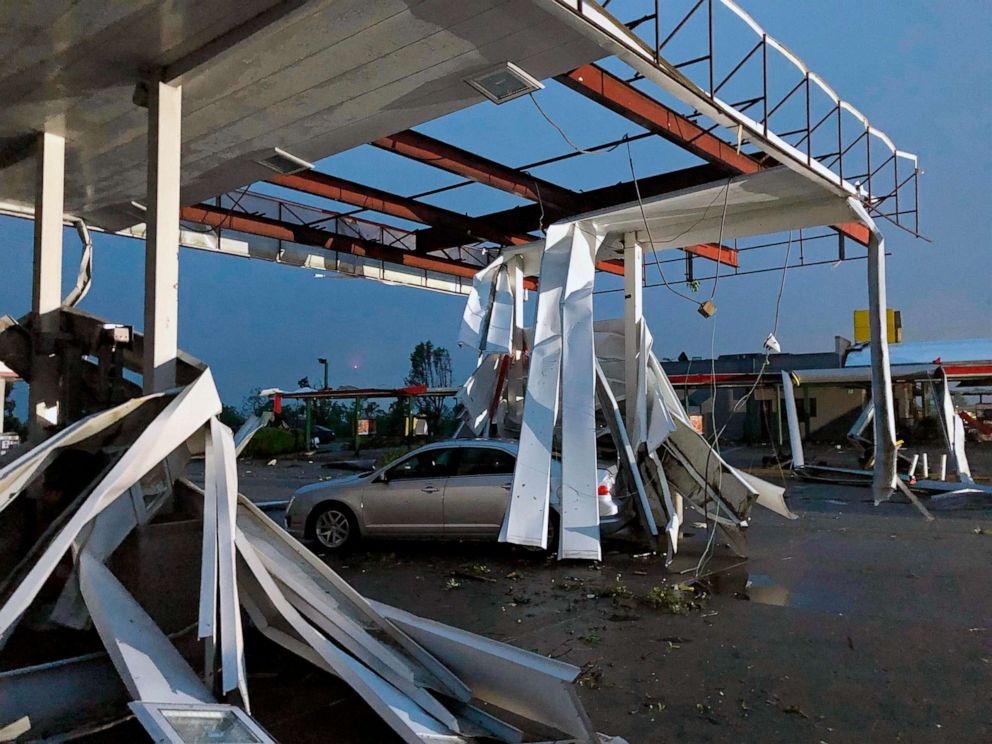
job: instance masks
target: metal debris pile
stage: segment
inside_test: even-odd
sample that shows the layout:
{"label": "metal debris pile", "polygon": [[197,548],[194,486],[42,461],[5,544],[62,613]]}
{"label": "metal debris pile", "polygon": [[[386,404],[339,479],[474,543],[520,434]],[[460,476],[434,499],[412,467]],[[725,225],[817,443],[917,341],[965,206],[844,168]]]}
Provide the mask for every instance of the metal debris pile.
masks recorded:
{"label": "metal debris pile", "polygon": [[[156,741],[183,741],[182,728],[194,720],[249,733],[259,741],[274,741],[251,713],[242,610],[261,635],[346,682],[405,741],[622,741],[597,734],[579,702],[574,685],[581,671],[576,667],[367,600],[238,493],[236,455],[262,421],[252,421],[236,436],[216,418],[222,406],[208,368],[189,385],[164,393],[134,398],[76,421],[0,468],[0,513],[28,501],[33,490],[41,489],[46,500],[57,478],[61,508],[34,543],[16,559],[0,592],[0,652],[9,655],[0,676],[0,738],[68,736],[123,720],[130,710]],[[95,629],[105,651],[51,660],[34,652],[62,633]],[[71,453],[96,475],[67,484],[62,473]],[[190,458],[204,457],[203,488],[182,477]],[[52,683],[61,691],[56,697],[44,693]]]}

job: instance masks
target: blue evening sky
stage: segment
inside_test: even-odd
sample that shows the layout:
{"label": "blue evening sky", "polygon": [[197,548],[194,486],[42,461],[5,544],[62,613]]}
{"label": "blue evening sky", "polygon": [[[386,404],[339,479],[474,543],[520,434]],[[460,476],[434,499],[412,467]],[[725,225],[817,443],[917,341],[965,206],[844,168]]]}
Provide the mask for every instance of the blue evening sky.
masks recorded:
{"label": "blue evening sky", "polygon": [[[743,0],[744,8],[905,149],[917,153],[926,174],[921,180],[922,228],[932,245],[884,224],[889,252],[889,305],[902,310],[906,341],[992,336],[992,297],[989,268],[992,149],[987,123],[992,119],[992,15],[985,0],[928,2],[920,0],[849,0],[786,2]],[[331,385],[392,386],[401,384],[413,345],[427,339],[451,349],[457,383],[471,371],[475,357],[456,345],[463,298],[357,280],[316,279],[310,271],[184,250],[181,255],[179,346],[211,365],[225,402],[237,405],[252,387],[293,387],[299,377],[322,378],[317,356],[329,357]],[[716,353],[757,352],[771,327],[779,275],[775,272],[720,280],[716,301],[719,313],[709,322],[663,288],[646,289],[646,314],[660,356],[709,355],[714,322]],[[865,263],[850,263],[791,271],[787,277],[778,336],[784,351],[830,350],[834,334],[852,336],[852,310],[866,305]],[[570,150],[526,98],[497,107],[486,103],[419,128],[423,132],[515,166]],[[143,243],[100,235],[96,239],[94,287],[81,308],[107,319],[142,326]],[[320,162],[321,170],[402,194],[412,194],[458,180],[440,171],[365,147]],[[639,128],[550,81],[538,100],[575,142],[588,147]],[[32,223],[0,217],[0,312],[19,316],[30,308]],[[630,179],[625,150],[621,148],[608,155],[580,157],[534,172],[546,179],[581,190]],[[522,203],[513,197],[476,185],[430,199],[436,204],[478,215]],[[687,166],[699,162],[658,141],[643,140],[632,146],[638,177]],[[79,247],[74,234],[66,231],[66,287],[74,281]],[[616,317],[622,312],[619,293],[597,296],[597,317]],[[665,268],[673,280],[683,272],[679,263]],[[596,288],[614,288],[617,280],[605,276]],[[849,256],[863,250],[849,243]]]}

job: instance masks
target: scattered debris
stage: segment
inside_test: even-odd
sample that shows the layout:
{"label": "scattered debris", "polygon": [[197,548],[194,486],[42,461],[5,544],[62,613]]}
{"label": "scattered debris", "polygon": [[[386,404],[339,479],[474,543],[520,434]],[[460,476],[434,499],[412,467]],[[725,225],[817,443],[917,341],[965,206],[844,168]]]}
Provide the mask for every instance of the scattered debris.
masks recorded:
{"label": "scattered debris", "polygon": [[680,583],[674,586],[653,586],[644,597],[644,601],[650,606],[656,609],[662,609],[672,614],[681,615],[688,615],[690,610],[698,608],[699,604],[692,599],[692,588]]}
{"label": "scattered debris", "polygon": [[595,596],[609,598],[616,600],[633,598],[634,594],[627,586],[618,582],[612,586],[606,587],[598,590]]}
{"label": "scattered debris", "polygon": [[488,576],[491,572],[490,568],[485,563],[467,563],[462,566],[465,573],[470,574],[477,577]]}
{"label": "scattered debris", "polygon": [[642,703],[644,708],[651,712],[660,712],[667,709],[667,705],[664,701],[655,698],[647,697]]}
{"label": "scattered debris", "polygon": [[597,661],[592,661],[583,664],[576,679],[576,683],[581,686],[591,689],[596,689],[600,687],[602,681],[603,673]]}

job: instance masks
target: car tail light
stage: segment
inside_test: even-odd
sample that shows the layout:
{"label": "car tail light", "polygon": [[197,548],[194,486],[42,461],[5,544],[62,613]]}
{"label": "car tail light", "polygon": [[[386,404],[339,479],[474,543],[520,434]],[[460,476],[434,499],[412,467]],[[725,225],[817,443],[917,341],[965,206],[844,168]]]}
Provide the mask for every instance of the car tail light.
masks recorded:
{"label": "car tail light", "polygon": [[610,494],[609,487],[605,484],[599,484],[597,494],[600,496],[607,496]]}

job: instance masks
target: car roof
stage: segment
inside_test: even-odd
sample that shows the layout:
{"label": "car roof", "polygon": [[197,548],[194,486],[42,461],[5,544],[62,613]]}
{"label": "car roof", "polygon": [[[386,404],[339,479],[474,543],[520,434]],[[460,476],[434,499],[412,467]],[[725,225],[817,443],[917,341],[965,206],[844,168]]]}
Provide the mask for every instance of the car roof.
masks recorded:
{"label": "car roof", "polygon": [[498,448],[515,454],[518,448],[518,442],[510,439],[494,438],[461,438],[446,440],[430,443],[414,450],[415,451],[426,449],[447,448],[463,448],[476,447],[480,446],[485,447]]}

